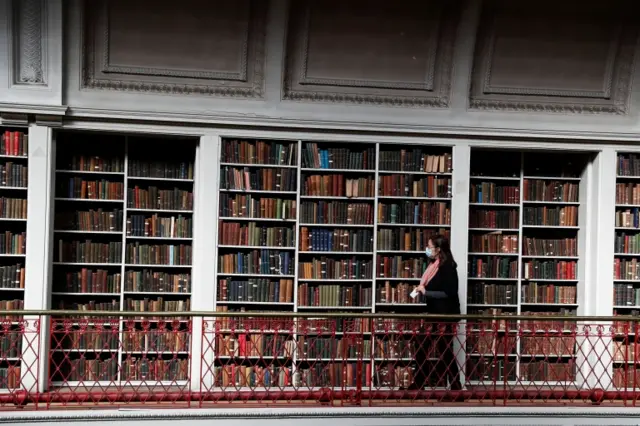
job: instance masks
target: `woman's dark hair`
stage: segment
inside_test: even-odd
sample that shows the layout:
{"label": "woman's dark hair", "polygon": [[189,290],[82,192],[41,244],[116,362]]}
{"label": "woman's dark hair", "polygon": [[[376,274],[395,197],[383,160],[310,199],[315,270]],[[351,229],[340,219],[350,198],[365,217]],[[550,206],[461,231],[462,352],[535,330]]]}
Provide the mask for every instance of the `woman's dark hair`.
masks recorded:
{"label": "woman's dark hair", "polygon": [[439,252],[438,257],[441,265],[449,262],[455,267],[457,266],[451,251],[449,240],[444,236],[440,234],[437,234],[430,237],[431,242],[435,248],[439,248]]}

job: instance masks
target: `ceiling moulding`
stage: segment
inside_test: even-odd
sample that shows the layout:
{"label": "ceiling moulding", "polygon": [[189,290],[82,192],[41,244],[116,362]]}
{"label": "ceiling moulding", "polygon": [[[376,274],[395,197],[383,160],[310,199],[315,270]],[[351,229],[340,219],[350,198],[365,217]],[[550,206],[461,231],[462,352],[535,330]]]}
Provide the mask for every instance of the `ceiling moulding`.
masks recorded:
{"label": "ceiling moulding", "polygon": [[291,4],[283,86],[283,99],[291,101],[335,103],[420,108],[449,108],[451,90],[454,42],[460,17],[460,1],[438,0],[418,2],[410,0],[398,0],[391,2],[383,0],[357,0],[346,2],[338,0],[319,2],[311,0],[295,0]]}
{"label": "ceiling moulding", "polygon": [[[263,98],[264,82],[266,17],[269,3],[261,0],[238,0],[233,2],[184,0],[179,4],[169,0],[159,0],[153,3],[143,0],[120,2],[105,0],[91,0],[83,3],[82,89],[102,90],[183,96],[207,96],[258,99]],[[166,43],[167,34],[163,30],[169,23],[173,26],[180,25],[176,30],[179,36]],[[133,43],[128,35],[134,30],[145,34]],[[147,7],[155,7],[154,19],[149,18]]]}
{"label": "ceiling moulding", "polygon": [[627,115],[629,110],[638,34],[638,27],[633,20],[632,2],[624,0],[604,3],[569,0],[562,2],[547,0],[520,2],[505,0],[486,0],[484,4],[478,32],[471,82],[469,105],[470,109],[490,111],[517,111],[543,113]]}

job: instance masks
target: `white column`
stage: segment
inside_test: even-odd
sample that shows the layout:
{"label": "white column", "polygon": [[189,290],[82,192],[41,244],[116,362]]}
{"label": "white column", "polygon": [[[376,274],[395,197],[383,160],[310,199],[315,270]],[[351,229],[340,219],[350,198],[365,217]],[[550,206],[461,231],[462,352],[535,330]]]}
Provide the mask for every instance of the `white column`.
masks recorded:
{"label": "white column", "polygon": [[[594,213],[590,224],[588,236],[588,245],[589,249],[584,260],[587,266],[585,273],[585,293],[587,310],[583,311],[584,315],[605,316],[611,316],[613,312],[613,291],[615,220],[615,201],[617,152],[612,148],[605,148],[599,154],[593,165],[592,182],[594,190],[592,194],[594,201],[590,206]],[[594,335],[590,340],[589,371],[587,375],[589,387],[606,389],[611,386],[613,374],[613,342],[611,338],[611,322],[590,322],[591,328],[589,333]]]}
{"label": "white column", "polygon": [[[28,190],[27,212],[26,272],[24,303],[24,310],[41,310],[50,308],[50,269],[52,252],[53,196],[54,151],[51,128],[32,124],[29,129]],[[39,319],[40,339],[34,339],[33,331],[27,330],[23,339],[22,354],[22,367],[21,371],[23,388],[30,392],[43,391],[46,387],[48,374],[49,318],[34,316],[25,316],[30,329]]]}
{"label": "white column", "polygon": [[[470,146],[462,143],[456,143],[453,148],[453,162],[451,216],[451,247],[453,255],[458,265],[459,290],[458,291],[462,313],[466,313],[467,299],[467,268],[468,246],[469,200]],[[464,380],[466,355],[465,350],[466,340],[465,321],[460,321],[457,338],[454,343],[454,350],[457,355],[457,360],[461,370],[461,379]]]}
{"label": "white column", "polygon": [[[193,262],[192,283],[192,310],[211,312],[215,311],[215,269],[216,263],[217,233],[218,171],[219,135],[208,135],[200,138],[196,159],[196,170],[194,194]],[[211,368],[214,360],[212,327],[214,326],[214,317],[194,318],[192,330],[191,381],[191,390],[195,392],[211,389],[213,382],[213,372]],[[207,325],[207,335],[203,337],[203,320]]]}

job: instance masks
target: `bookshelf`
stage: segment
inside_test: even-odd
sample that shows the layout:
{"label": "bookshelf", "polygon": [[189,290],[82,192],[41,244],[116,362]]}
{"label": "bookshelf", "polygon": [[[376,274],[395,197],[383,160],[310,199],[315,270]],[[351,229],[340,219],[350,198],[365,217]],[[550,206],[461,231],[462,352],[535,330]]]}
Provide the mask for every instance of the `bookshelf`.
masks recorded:
{"label": "bookshelf", "polygon": [[[58,135],[56,146],[56,178],[52,307],[82,311],[103,310],[145,312],[190,310],[193,229],[194,167],[197,144],[191,139],[142,137],[108,134],[63,132]],[[115,320],[99,328],[79,318],[73,325],[72,334],[64,338],[54,332],[51,341],[52,386],[91,381],[128,384],[158,382],[187,383],[190,341],[186,320],[165,322],[154,319]],[[172,339],[166,339],[169,331],[174,335]]]}
{"label": "bookshelf", "polygon": [[[297,222],[300,204],[299,185],[300,143],[295,141],[283,141],[224,139],[220,146],[220,162],[217,260],[215,309],[220,312],[255,312],[258,319],[261,312],[295,312],[298,231]],[[217,387],[289,387],[293,384],[295,344],[295,325],[291,319],[272,318],[269,325],[251,318],[228,318],[219,320],[215,346],[215,364],[213,368],[213,385]],[[263,348],[273,343],[274,355],[262,358],[256,351]],[[274,356],[280,362],[274,363]]]}
{"label": "bookshelf", "polygon": [[[580,154],[545,154],[533,152],[471,150],[468,281],[468,312],[474,314],[534,315],[542,317],[555,314],[574,315],[578,313],[581,288],[581,269],[580,260],[584,235],[579,222],[585,195],[581,181],[590,157]],[[576,381],[576,339],[562,334],[568,324],[546,324],[534,322],[523,324],[502,321],[498,324],[485,324],[488,329],[508,330],[511,335],[498,338],[479,334],[467,340],[467,377],[473,384],[488,380],[540,383],[547,385]],[[543,330],[548,334],[557,333],[544,346],[536,336]],[[526,334],[517,339],[514,333],[520,327]],[[504,165],[497,171],[492,165],[497,163]]]}
{"label": "bookshelf", "polygon": [[[640,315],[640,270],[638,266],[640,255],[640,154],[618,152],[617,157],[616,176],[615,235],[614,240],[613,315],[629,315],[636,316]],[[625,388],[629,384],[634,384],[637,376],[637,367],[632,360],[635,351],[637,330],[635,324],[621,323],[613,324],[616,333],[613,345],[613,369],[612,376],[613,386],[617,388]]]}
{"label": "bookshelf", "polygon": [[[28,170],[28,154],[29,142],[28,133],[23,129],[18,128],[0,127],[0,279],[0,311],[5,310],[23,309],[24,306],[27,214]],[[0,335],[0,392],[16,389],[21,384],[21,365],[23,341],[18,322],[12,322],[18,319],[0,315],[3,326]]]}
{"label": "bookshelf", "polygon": [[[437,232],[449,233],[451,218],[452,178],[452,151],[450,147],[357,143],[222,139],[220,159],[219,227],[216,311],[271,312],[407,312],[424,310],[423,306],[407,296],[425,271],[424,253],[430,234]],[[410,364],[415,350],[406,334],[379,332],[397,325],[355,320],[310,318],[296,321],[278,320],[267,328],[278,332],[278,371],[267,371],[268,382],[262,385],[352,387],[357,382],[356,361],[373,357],[375,364],[367,363],[362,372],[362,383],[381,387],[407,385],[412,375]],[[255,377],[265,377],[264,366],[256,365],[248,373],[249,363],[260,359],[249,351],[247,342],[260,338],[251,333],[261,325],[253,325],[250,319],[228,319],[217,342],[215,385],[255,386]],[[333,335],[338,337],[338,345],[332,348],[329,342]],[[335,364],[341,353],[348,355],[344,363]]]}
{"label": "bookshelf", "polygon": [[[425,311],[423,298],[412,299],[409,295],[419,282],[427,266],[425,251],[430,236],[439,232],[450,237],[453,159],[451,147],[429,146],[403,146],[395,144],[379,144],[376,228],[376,295],[374,312],[397,313],[417,313]],[[374,386],[379,387],[407,387],[413,382],[416,341],[409,336],[411,327],[403,327],[402,321],[377,321],[374,328]],[[437,361],[438,353],[432,352],[426,362],[433,363]]]}
{"label": "bookshelf", "polygon": [[[341,144],[303,141],[301,161],[301,208],[299,220],[298,278],[297,311],[371,312],[374,301],[374,263],[376,187],[376,144],[370,143]],[[370,328],[356,320],[350,320],[354,325],[337,329],[342,334],[335,338],[324,332],[323,321],[303,321],[297,332],[298,351],[295,357],[301,386],[355,387],[357,380],[356,361],[371,354],[371,341]],[[371,365],[366,362],[361,371],[362,384],[370,383]],[[344,370],[339,360],[344,355]],[[362,332],[352,334],[348,330]]]}

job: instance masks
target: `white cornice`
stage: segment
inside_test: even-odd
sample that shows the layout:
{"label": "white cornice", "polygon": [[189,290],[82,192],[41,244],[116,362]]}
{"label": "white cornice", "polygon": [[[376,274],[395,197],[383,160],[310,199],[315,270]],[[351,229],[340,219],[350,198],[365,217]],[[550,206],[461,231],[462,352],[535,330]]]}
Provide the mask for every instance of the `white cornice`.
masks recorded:
{"label": "white cornice", "polygon": [[576,125],[576,130],[564,130],[517,127],[518,122],[513,122],[514,127],[485,127],[464,125],[404,124],[327,120],[319,119],[315,120],[281,117],[272,117],[250,113],[242,114],[188,113],[131,111],[91,108],[77,108],[66,106],[0,103],[0,113],[46,115],[63,117],[68,124],[89,120],[102,122],[105,129],[111,127],[115,130],[120,130],[124,127],[152,125],[159,123],[164,128],[171,127],[175,130],[171,133],[181,133],[180,128],[186,126],[203,128],[195,133],[206,133],[206,128],[223,127],[263,128],[272,129],[311,130],[371,133],[412,136],[457,136],[469,138],[534,138],[548,140],[579,141],[592,141],[600,144],[608,142],[623,143],[640,143],[640,132],[617,130],[622,126],[616,126],[610,131],[578,130],[583,126]]}
{"label": "white cornice", "polygon": [[4,103],[0,103],[0,112],[4,113],[27,114],[38,114],[49,115],[64,116],[69,108],[65,105],[36,105],[26,104]]}
{"label": "white cornice", "polygon": [[562,140],[574,140],[582,142],[586,140],[602,142],[610,141],[621,142],[640,142],[640,133],[619,131],[563,130],[545,130],[533,128],[506,128],[448,125],[421,125],[325,120],[314,120],[279,117],[275,118],[253,114],[210,114],[128,111],[87,108],[76,108],[70,107],[66,116],[77,120],[88,119],[146,122],[161,122],[165,124],[180,124],[216,126],[240,126],[252,128],[258,127],[338,131],[347,132],[374,132],[381,133],[425,136],[430,135],[453,135],[467,137],[498,138],[538,138]]}

